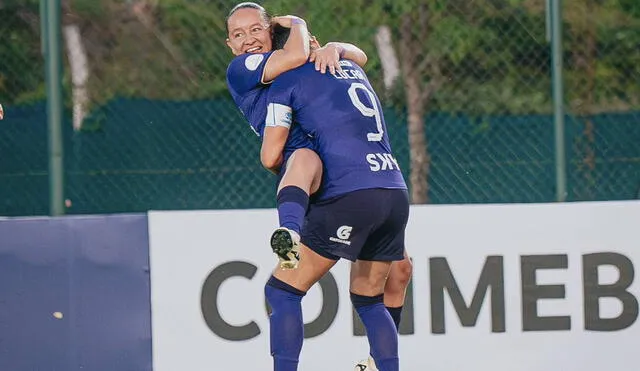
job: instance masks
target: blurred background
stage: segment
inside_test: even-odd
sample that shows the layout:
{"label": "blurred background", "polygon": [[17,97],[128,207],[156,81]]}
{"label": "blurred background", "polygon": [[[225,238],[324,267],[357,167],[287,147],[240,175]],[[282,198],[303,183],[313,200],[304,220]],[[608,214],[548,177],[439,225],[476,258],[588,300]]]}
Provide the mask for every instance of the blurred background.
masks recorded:
{"label": "blurred background", "polygon": [[[312,32],[321,42],[342,41],[358,44],[370,57],[365,70],[384,105],[388,130],[415,203],[494,203],[620,200],[640,198],[640,3],[636,0],[462,0],[335,0],[315,1],[271,0],[259,2],[273,14],[295,14],[306,19]],[[225,44],[225,16],[237,0],[44,0],[0,0],[0,102],[5,108],[5,119],[0,122],[0,216],[138,212],[147,210],[261,208],[274,207],[275,178],[259,166],[259,142],[231,100],[225,84],[226,67],[233,57]]]}

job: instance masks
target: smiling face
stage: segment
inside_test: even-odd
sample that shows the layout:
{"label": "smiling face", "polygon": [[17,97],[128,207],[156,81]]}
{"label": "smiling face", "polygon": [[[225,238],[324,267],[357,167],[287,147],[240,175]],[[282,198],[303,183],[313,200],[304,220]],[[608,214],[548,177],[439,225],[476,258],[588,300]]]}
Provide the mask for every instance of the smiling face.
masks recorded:
{"label": "smiling face", "polygon": [[247,53],[265,53],[272,50],[272,38],[270,25],[265,13],[255,8],[242,8],[235,11],[227,20],[228,38],[226,41],[233,54],[237,56]]}

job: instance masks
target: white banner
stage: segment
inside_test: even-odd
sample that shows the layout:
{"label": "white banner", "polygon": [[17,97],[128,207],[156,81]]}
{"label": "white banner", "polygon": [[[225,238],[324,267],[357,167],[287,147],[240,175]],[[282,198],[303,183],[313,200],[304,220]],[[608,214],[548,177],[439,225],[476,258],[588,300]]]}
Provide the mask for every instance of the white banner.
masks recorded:
{"label": "white banner", "polygon": [[[400,340],[401,371],[449,371],[470,370],[493,371],[561,371],[637,370],[640,364],[638,310],[639,285],[634,281],[634,266],[640,265],[640,202],[585,203],[512,205],[413,206],[407,233],[407,248],[414,261],[413,289],[402,327],[405,333]],[[267,242],[277,223],[275,210],[248,210],[240,211],[156,212],[149,213],[154,371],[267,370],[272,368],[269,352],[268,318],[265,310],[263,288],[276,262]],[[299,371],[352,370],[355,362],[368,354],[367,338],[355,335],[348,286],[348,262],[340,262],[323,282],[323,291],[316,285],[302,301],[309,339],[304,342]]]}

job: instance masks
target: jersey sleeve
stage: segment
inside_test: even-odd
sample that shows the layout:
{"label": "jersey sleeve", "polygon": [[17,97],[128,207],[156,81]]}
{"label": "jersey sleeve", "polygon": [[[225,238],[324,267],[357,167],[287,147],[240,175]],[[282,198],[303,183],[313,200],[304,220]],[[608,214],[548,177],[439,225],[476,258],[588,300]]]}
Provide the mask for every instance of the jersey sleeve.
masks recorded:
{"label": "jersey sleeve", "polygon": [[245,95],[254,89],[265,85],[262,80],[265,66],[272,52],[261,54],[251,54],[249,53],[238,56],[232,60],[227,70],[227,84],[229,88],[238,95]]}
{"label": "jersey sleeve", "polygon": [[293,113],[298,109],[300,76],[299,71],[293,70],[276,78],[270,87],[267,95],[268,113],[265,122],[265,127],[274,126],[281,126],[289,128],[289,134],[283,150],[284,159],[285,163],[295,150],[302,148],[315,149],[310,137],[296,121]]}
{"label": "jersey sleeve", "polygon": [[293,75],[290,73],[285,73],[276,79],[269,88],[267,96],[267,114],[265,120],[265,126],[280,126],[290,128],[293,121],[292,115],[295,108],[295,97],[294,93],[296,89],[296,81],[290,77]]}

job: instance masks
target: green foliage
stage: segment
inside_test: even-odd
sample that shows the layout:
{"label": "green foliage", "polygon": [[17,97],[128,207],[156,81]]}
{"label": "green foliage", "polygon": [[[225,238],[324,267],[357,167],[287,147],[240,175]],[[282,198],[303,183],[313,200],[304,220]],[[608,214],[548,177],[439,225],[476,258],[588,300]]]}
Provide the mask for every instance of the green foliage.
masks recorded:
{"label": "green foliage", "polygon": [[[383,72],[374,37],[378,27],[384,24],[392,28],[397,57],[402,61],[400,26],[407,20],[412,27],[411,48],[417,56],[414,64],[423,87],[438,79],[442,81],[429,101],[429,110],[478,114],[517,113],[550,113],[551,107],[550,53],[546,36],[544,2],[529,0],[404,0],[325,0],[267,0],[262,4],[273,14],[296,14],[307,19],[311,32],[324,42],[336,40],[355,43],[369,55],[367,72],[376,90],[390,102],[402,107],[406,100],[401,82],[393,89],[383,94]],[[77,23],[81,28],[91,67],[90,88],[92,102],[100,104],[114,97],[138,97],[180,100],[227,97],[225,72],[232,55],[225,44],[225,15],[238,1],[224,0],[75,0],[69,2],[69,12],[65,14],[65,22]],[[598,112],[636,109],[640,107],[640,53],[636,53],[640,40],[640,3],[634,0],[577,0],[564,3],[564,39],[566,94],[570,107],[580,112]],[[43,65],[39,48],[38,0],[3,1],[0,18],[7,21],[0,25],[0,98],[4,102],[22,102],[36,100],[43,96]],[[594,41],[594,50],[588,49],[590,36]]]}
{"label": "green foliage", "polygon": [[382,83],[382,72],[375,45],[374,37],[377,27],[381,24],[380,20],[382,15],[380,8],[372,5],[370,0],[353,0],[349,1],[339,0],[314,1],[310,0],[295,2],[291,0],[266,0],[263,5],[273,15],[291,14],[303,17],[307,21],[311,33],[323,44],[330,41],[339,41],[352,43],[357,45],[366,52],[369,58],[367,72],[377,90],[381,89]]}
{"label": "green foliage", "polygon": [[226,45],[225,18],[227,10],[212,6],[208,2],[198,1],[167,0],[158,3],[157,18],[160,30],[180,49],[181,58],[186,63],[191,74],[188,78],[193,80],[193,86],[188,88],[192,97],[197,98],[224,95],[226,91],[226,85],[224,79],[224,72],[232,56]]}
{"label": "green foliage", "polygon": [[580,2],[572,3],[565,11],[564,40],[567,59],[566,67],[567,99],[577,113],[594,113],[606,111],[623,111],[638,107],[640,100],[640,88],[637,83],[640,72],[640,56],[637,49],[640,44],[640,13],[632,9],[640,9],[640,4],[636,2],[632,3],[619,0],[585,0]]}
{"label": "green foliage", "polygon": [[84,19],[102,20],[104,16],[108,14],[107,9],[108,9],[109,1],[101,0],[73,0],[72,3],[73,11],[80,17]]}
{"label": "green foliage", "polygon": [[12,103],[23,101],[23,97],[29,96],[35,96],[40,93],[44,74],[39,39],[39,25],[37,17],[38,1],[6,1],[0,8],[0,63],[0,102]]}

